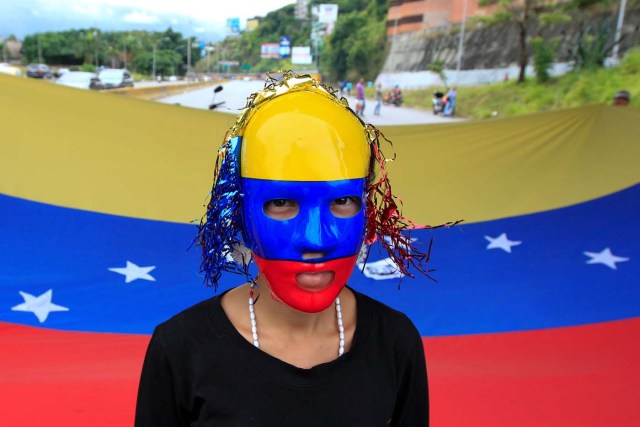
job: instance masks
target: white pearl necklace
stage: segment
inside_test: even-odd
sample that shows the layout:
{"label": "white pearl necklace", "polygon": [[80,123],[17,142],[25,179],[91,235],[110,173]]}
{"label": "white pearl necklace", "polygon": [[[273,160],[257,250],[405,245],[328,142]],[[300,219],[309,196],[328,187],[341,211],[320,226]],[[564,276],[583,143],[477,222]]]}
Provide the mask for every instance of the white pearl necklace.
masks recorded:
{"label": "white pearl necklace", "polygon": [[[344,352],[345,338],[340,299],[341,298],[337,297],[335,303],[337,322],[339,334],[339,343],[338,356],[342,356]],[[248,299],[251,328],[252,333],[253,343],[256,348],[260,347],[258,335],[257,330],[257,326],[255,313],[254,308],[254,299],[252,295]]]}

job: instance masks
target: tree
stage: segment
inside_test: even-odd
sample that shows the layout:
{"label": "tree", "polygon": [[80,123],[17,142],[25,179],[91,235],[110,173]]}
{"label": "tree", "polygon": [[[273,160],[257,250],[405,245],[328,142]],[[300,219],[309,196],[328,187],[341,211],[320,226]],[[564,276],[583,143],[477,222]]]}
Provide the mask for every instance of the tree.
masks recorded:
{"label": "tree", "polygon": [[519,47],[518,64],[520,69],[518,79],[518,83],[523,83],[525,80],[525,74],[528,63],[528,41],[527,39],[532,9],[540,0],[480,0],[478,5],[483,6],[497,5],[495,11],[488,21],[491,24],[501,24],[512,23],[516,25],[518,29],[519,41]]}
{"label": "tree", "polygon": [[329,71],[329,75],[332,80],[339,80],[347,78],[354,80],[363,77],[368,80],[373,80],[382,67],[385,58],[386,32],[386,2],[369,1],[366,8],[339,15],[334,31],[329,38],[326,52],[324,65]]}
{"label": "tree", "polygon": [[[480,0],[480,6],[497,5],[495,12],[487,19],[480,19],[490,24],[511,23],[517,25],[519,40],[519,53],[518,62],[520,69],[517,83],[525,82],[525,73],[529,58],[530,30],[533,23],[538,23],[541,27],[566,23],[571,21],[571,15],[582,14],[581,25],[582,29],[572,48],[573,56],[578,66],[583,62],[592,63],[594,55],[596,58],[595,62],[601,66],[608,51],[605,45],[608,34],[604,33],[602,25],[595,33],[586,23],[585,14],[593,14],[602,11],[603,7],[607,8],[611,0],[574,0],[552,4],[543,0]],[[552,40],[547,40],[539,33],[536,37],[541,37],[544,43],[552,43]],[[549,55],[548,46],[544,55]]]}

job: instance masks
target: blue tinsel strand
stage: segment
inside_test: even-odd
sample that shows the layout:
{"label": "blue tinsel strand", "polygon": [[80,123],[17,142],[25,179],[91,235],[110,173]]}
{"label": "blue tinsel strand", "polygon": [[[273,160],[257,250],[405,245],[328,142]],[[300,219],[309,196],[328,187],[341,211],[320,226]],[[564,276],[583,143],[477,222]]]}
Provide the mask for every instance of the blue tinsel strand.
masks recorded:
{"label": "blue tinsel strand", "polygon": [[217,171],[205,217],[200,224],[196,243],[202,247],[202,260],[200,271],[204,276],[204,281],[208,286],[212,286],[216,289],[223,271],[241,274],[249,276],[248,269],[249,259],[242,263],[237,263],[232,259],[231,255],[235,248],[242,244],[240,239],[241,227],[241,196],[239,179],[239,169],[238,148],[240,137],[232,138],[220,148],[216,166]]}

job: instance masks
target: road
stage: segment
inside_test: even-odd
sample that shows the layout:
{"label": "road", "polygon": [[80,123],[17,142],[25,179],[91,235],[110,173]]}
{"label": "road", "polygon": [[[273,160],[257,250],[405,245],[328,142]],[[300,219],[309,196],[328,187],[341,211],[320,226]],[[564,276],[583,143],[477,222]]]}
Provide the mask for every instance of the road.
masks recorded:
{"label": "road", "polygon": [[[176,104],[186,107],[202,109],[207,109],[212,102],[225,102],[216,111],[237,115],[244,106],[249,95],[263,88],[264,81],[231,81],[223,84],[223,90],[214,96],[213,87],[194,90],[186,93],[163,98],[157,101],[165,103]],[[366,103],[364,120],[376,126],[383,125],[407,125],[414,124],[447,123],[462,120],[457,118],[447,118],[433,115],[430,111],[419,110],[410,108],[383,105],[379,117],[372,114],[376,102],[372,99],[367,99]],[[347,97],[351,106],[355,105],[355,98]]]}

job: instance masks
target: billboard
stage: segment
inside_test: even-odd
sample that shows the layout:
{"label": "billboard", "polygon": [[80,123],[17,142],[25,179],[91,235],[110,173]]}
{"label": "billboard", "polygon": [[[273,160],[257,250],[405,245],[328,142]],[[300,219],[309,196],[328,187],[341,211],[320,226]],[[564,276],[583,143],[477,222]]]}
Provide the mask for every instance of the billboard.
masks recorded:
{"label": "billboard", "polygon": [[291,54],[291,43],[289,37],[284,36],[280,38],[280,49],[279,47],[280,58],[288,58]]}
{"label": "billboard", "polygon": [[240,33],[240,18],[227,18],[227,25],[226,23],[227,30],[227,34],[230,35],[239,35]]}
{"label": "billboard", "polygon": [[292,64],[300,64],[305,65],[313,63],[313,59],[311,53],[311,48],[308,46],[294,46],[291,52],[291,56]]}
{"label": "billboard", "polygon": [[280,43],[261,43],[261,59],[280,59]]}
{"label": "billboard", "polygon": [[316,7],[312,8],[317,10],[317,17],[318,22],[321,22],[327,24],[332,24],[337,21],[338,13],[338,4],[321,4]]}
{"label": "billboard", "polygon": [[320,38],[331,34],[334,30],[338,15],[338,4],[320,4],[311,8],[312,22],[312,34],[311,38],[314,39]]}

